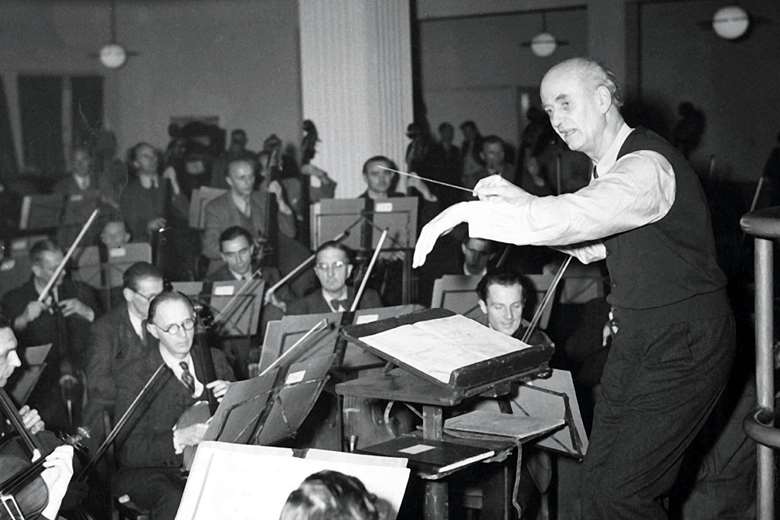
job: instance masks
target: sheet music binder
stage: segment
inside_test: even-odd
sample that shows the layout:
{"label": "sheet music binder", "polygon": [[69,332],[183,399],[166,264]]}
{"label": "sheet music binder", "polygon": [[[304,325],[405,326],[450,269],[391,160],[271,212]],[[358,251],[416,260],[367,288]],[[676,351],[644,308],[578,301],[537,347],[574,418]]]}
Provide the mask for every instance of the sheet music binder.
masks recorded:
{"label": "sheet music binder", "polygon": [[416,242],[418,216],[417,211],[419,202],[417,197],[395,197],[383,200],[376,200],[366,199],[367,205],[366,209],[369,214],[369,218],[373,221],[373,232],[367,249],[375,249],[382,231],[385,227],[389,230],[385,249],[413,249]]}
{"label": "sheet music binder", "polygon": [[456,314],[445,309],[431,309],[365,324],[345,327],[343,333],[347,340],[366,349],[412,375],[445,390],[456,399],[479,394],[504,381],[515,381],[525,377],[532,377],[549,371],[548,363],[554,351],[554,347],[550,345],[532,345],[527,348],[477,363],[458,368],[451,372],[448,384],[443,382],[399,359],[395,358],[361,340],[361,338],[393,329],[405,325],[423,321],[456,316]]}
{"label": "sheet music binder", "polygon": [[[314,251],[323,243],[337,236],[354,223],[363,213],[366,204],[364,199],[324,199],[312,205],[310,213],[311,247]],[[362,249],[361,234],[356,230],[340,242],[354,250]]]}

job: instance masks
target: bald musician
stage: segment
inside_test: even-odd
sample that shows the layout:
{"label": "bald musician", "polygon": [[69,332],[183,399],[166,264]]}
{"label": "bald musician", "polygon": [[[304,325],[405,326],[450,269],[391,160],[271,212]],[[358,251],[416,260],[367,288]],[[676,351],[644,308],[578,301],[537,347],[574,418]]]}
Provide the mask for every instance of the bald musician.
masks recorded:
{"label": "bald musician", "polygon": [[140,358],[116,375],[116,412],[118,416],[123,413],[160,364],[165,364],[172,373],[166,382],[151,396],[147,406],[138,409],[119,447],[118,454],[119,470],[116,481],[116,491],[121,495],[127,493],[135,504],[151,511],[153,520],[174,519],[184,487],[184,481],[181,476],[182,454],[184,447],[199,445],[207,429],[206,423],[197,423],[190,426],[174,428],[181,415],[197,401],[205,399],[205,390],[210,388],[218,399],[224,395],[233,376],[224,355],[219,351],[211,349],[217,380],[206,383],[199,366],[195,366],[190,352],[194,338],[196,318],[192,305],[185,295],[175,292],[162,292],[151,301],[145,327],[156,343],[147,356]]}
{"label": "bald musician", "polygon": [[540,88],[543,106],[556,132],[572,150],[584,152],[595,166],[589,185],[572,194],[536,198],[496,175],[480,181],[474,189],[479,201],[458,204],[445,210],[422,230],[415,253],[415,266],[423,263],[437,237],[461,222],[469,223],[470,235],[509,243],[560,246],[586,262],[606,258],[612,284],[609,298],[617,330],[602,377],[596,406],[590,447],[584,462],[582,489],[583,519],[667,519],[661,500],[676,480],[684,453],[708,417],[727,380],[735,348],[735,324],[725,291],[726,279],[717,264],[710,216],[699,180],[683,156],[667,142],[649,130],[628,127],[619,111],[622,99],[613,73],[592,59],[574,58],[552,67],[544,77]]}
{"label": "bald musician", "polygon": [[[48,503],[40,516],[46,519],[53,520],[57,518],[60,507],[73,473],[72,463],[73,455],[73,446],[65,445],[57,447],[46,459],[45,469],[41,475],[46,485],[48,493]],[[0,314],[0,388],[4,387],[16,368],[21,366],[20,358],[17,352],[17,340],[8,319]],[[44,426],[36,411],[25,406],[20,411],[26,429],[32,434],[42,430]],[[0,483],[13,476],[0,468]],[[4,501],[0,508],[0,516],[4,517],[9,514]]]}

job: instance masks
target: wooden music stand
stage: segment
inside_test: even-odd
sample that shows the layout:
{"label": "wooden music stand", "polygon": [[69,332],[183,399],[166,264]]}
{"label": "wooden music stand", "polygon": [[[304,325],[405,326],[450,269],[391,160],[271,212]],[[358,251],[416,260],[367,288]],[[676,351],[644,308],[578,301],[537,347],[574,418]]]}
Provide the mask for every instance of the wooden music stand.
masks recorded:
{"label": "wooden music stand", "polygon": [[[336,385],[338,394],[365,398],[386,399],[421,405],[423,420],[422,439],[427,440],[444,441],[444,409],[458,405],[466,399],[487,393],[491,395],[509,395],[514,385],[549,372],[549,361],[555,348],[549,345],[524,346],[518,341],[486,328],[469,319],[443,309],[432,309],[368,324],[345,327],[343,334],[350,342],[367,349],[392,365],[399,367],[378,375],[364,376]],[[446,479],[426,480],[425,507],[425,519],[447,518],[448,513],[447,505],[448,487]],[[429,338],[423,342],[409,334],[407,326],[422,330]],[[456,348],[459,340],[468,340]]]}
{"label": "wooden music stand", "polygon": [[123,280],[124,272],[133,264],[140,261],[151,262],[151,246],[147,243],[130,243],[120,248],[100,251],[102,246],[91,246],[80,248],[74,255],[76,266],[73,272],[73,277],[92,287],[100,294],[105,308],[109,309],[122,299],[118,293],[123,286]]}
{"label": "wooden music stand", "polygon": [[60,194],[46,194],[44,195],[27,195],[23,197],[19,225],[19,230],[25,230],[54,229],[60,225],[65,205],[65,197]]}

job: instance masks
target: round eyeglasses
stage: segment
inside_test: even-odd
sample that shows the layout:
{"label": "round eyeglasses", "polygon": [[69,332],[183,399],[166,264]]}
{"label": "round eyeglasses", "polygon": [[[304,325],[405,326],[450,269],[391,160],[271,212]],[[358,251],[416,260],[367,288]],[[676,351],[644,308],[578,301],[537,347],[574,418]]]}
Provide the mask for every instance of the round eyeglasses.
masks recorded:
{"label": "round eyeglasses", "polygon": [[190,331],[194,329],[196,321],[193,317],[186,319],[182,322],[178,324],[174,323],[169,325],[165,328],[155,323],[154,324],[157,328],[168,334],[177,335],[181,331]]}

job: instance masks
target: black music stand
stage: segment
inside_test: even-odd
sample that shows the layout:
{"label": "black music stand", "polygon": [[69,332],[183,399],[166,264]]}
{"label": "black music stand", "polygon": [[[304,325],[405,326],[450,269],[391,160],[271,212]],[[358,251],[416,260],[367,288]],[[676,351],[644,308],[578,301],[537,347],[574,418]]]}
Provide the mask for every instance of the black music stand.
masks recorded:
{"label": "black music stand", "polygon": [[[100,193],[96,190],[88,190],[81,193],[72,194],[64,196],[64,204],[61,221],[58,226],[57,237],[60,244],[70,244],[78,235],[83,225],[88,219],[93,211],[99,207],[100,203]],[[83,243],[93,243],[101,231],[94,227],[87,232]]]}
{"label": "black music stand", "polygon": [[215,322],[220,332],[220,336],[226,337],[235,336],[253,336],[257,335],[262,310],[265,285],[264,281],[260,279],[253,279],[244,287],[247,282],[235,280],[231,281],[218,281],[211,284],[204,284],[204,289],[209,290],[208,301],[214,315]]}
{"label": "black music stand", "polygon": [[[339,235],[363,215],[366,203],[364,199],[324,199],[311,206],[310,218],[311,240],[311,249],[315,250],[323,243]],[[354,250],[362,249],[361,233],[353,233],[340,242]]]}
{"label": "black music stand", "polygon": [[43,195],[27,195],[23,197],[19,225],[19,229],[24,231],[31,230],[54,229],[60,225],[65,205],[65,197],[61,194],[47,194]]}

